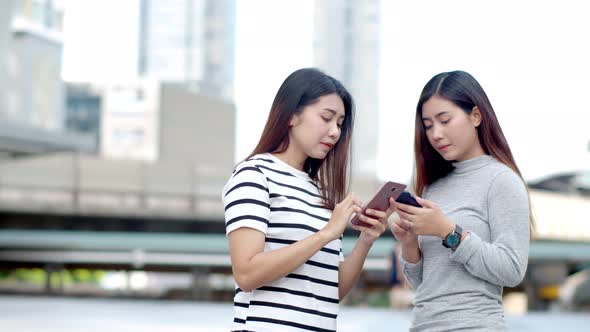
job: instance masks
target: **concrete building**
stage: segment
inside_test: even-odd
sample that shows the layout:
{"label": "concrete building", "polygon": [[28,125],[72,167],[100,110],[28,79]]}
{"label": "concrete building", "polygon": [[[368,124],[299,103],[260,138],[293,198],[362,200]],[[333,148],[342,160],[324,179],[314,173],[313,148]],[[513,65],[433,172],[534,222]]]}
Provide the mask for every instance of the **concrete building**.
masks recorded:
{"label": "concrete building", "polygon": [[[66,93],[66,102],[65,129],[70,132],[86,135],[93,137],[97,145],[100,139],[100,121],[101,115],[103,87],[87,83],[66,83],[65,87]],[[96,151],[98,146],[95,146]]]}
{"label": "concrete building", "polygon": [[74,150],[91,151],[94,145],[93,138],[64,133],[64,101],[63,84],[60,77],[62,44],[61,30],[63,10],[52,0],[7,0],[0,3],[0,158],[55,151]]}
{"label": "concrete building", "polygon": [[356,104],[356,114],[353,138],[353,191],[358,192],[372,192],[378,186],[376,161],[378,148],[379,86],[380,0],[357,1],[353,0],[316,0],[314,18],[314,62],[316,66],[329,74],[342,81],[352,94]]}
{"label": "concrete building", "polygon": [[235,32],[235,0],[140,0],[139,53],[139,75],[158,79],[166,82],[187,84],[198,88],[200,93],[227,100],[233,100]]}
{"label": "concrete building", "polygon": [[63,130],[64,116],[64,102],[63,84],[61,80],[61,57],[63,41],[62,36],[61,18],[63,11],[59,8],[55,7],[52,1],[29,0],[27,1],[14,1],[13,12],[11,23],[10,47],[6,53],[5,80],[11,83],[5,86],[5,103],[3,109],[3,116],[7,120],[49,130]]}
{"label": "concrete building", "polygon": [[101,127],[101,153],[104,157],[142,160],[149,161],[161,160],[176,161],[194,161],[231,168],[233,164],[233,155],[235,135],[235,109],[233,104],[229,103],[194,92],[182,84],[162,83],[151,80],[142,80],[134,83],[113,85],[105,88]]}

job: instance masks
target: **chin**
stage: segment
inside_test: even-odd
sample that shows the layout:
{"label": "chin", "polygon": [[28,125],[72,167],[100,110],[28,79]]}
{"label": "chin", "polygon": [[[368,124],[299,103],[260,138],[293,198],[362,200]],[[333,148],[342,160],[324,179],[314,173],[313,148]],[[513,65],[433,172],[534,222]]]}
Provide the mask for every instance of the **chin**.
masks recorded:
{"label": "chin", "polygon": [[307,155],[309,156],[309,157],[317,159],[324,159],[328,154],[328,152],[321,151],[315,151],[317,152],[313,152]]}
{"label": "chin", "polygon": [[457,159],[455,154],[445,154],[447,155],[440,154],[443,159],[449,162],[455,162]]}

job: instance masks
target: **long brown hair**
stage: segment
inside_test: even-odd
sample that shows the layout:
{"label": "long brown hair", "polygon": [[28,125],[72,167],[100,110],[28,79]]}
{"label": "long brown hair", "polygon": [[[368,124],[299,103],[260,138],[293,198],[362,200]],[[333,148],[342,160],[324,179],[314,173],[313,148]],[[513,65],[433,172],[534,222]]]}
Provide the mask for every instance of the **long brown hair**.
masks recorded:
{"label": "long brown hair", "polygon": [[354,113],[354,103],[351,95],[339,81],[315,68],[304,68],[296,71],[289,75],[282,84],[275,97],[265,126],[258,144],[248,158],[261,153],[279,153],[285,151],[289,145],[289,122],[294,115],[302,112],[305,106],[313,104],[322,96],[336,93],[342,100],[345,110],[345,117],[341,127],[341,133],[337,142],[329,152],[324,159],[307,158],[304,164],[304,170],[314,180],[318,182],[321,194],[326,208],[333,209],[337,203],[344,199],[346,191],[349,162],[348,157],[350,151]]}
{"label": "long brown hair", "polygon": [[[451,162],[444,159],[431,145],[428,140],[422,118],[422,112],[423,104],[434,96],[443,98],[455,104],[469,114],[477,107],[481,114],[481,122],[477,129],[479,141],[485,153],[490,155],[513,170],[525,182],[517,165],[489,100],[483,89],[473,76],[463,71],[455,71],[451,72],[445,72],[435,75],[425,86],[420,96],[416,111],[415,124],[415,143],[414,150],[416,167],[415,182],[415,190],[417,195],[421,196],[426,186],[447,175],[454,169]],[[530,208],[530,219],[531,235],[534,228],[534,217]]]}

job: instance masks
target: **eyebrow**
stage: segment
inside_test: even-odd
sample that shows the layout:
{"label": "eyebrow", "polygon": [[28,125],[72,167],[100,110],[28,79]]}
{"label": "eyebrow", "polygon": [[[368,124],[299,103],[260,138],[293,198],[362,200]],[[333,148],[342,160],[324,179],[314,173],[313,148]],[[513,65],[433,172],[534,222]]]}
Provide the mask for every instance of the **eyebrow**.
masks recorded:
{"label": "eyebrow", "polygon": [[[339,113],[334,110],[329,108],[325,108],[322,110],[326,110],[334,114],[334,115],[338,115],[338,114]],[[342,115],[339,115],[340,120],[341,119],[342,119],[346,116]]]}
{"label": "eyebrow", "polygon": [[[441,112],[435,115],[435,118],[437,118],[443,115],[445,115],[449,113],[450,112],[444,111]],[[423,117],[422,119],[423,121],[430,120],[432,120],[428,117]]]}

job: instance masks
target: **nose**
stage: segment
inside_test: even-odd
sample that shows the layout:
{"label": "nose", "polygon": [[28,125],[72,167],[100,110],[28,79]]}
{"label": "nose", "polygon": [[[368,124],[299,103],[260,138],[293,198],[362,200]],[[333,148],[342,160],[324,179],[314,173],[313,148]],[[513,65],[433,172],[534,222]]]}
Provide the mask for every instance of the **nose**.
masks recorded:
{"label": "nose", "polygon": [[443,130],[441,127],[441,126],[434,124],[432,127],[431,134],[432,132],[432,138],[435,140],[439,140],[443,138]]}
{"label": "nose", "polygon": [[339,128],[337,123],[334,123],[334,124],[330,126],[329,137],[334,139],[338,139],[339,135],[340,135],[341,129]]}

